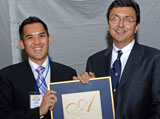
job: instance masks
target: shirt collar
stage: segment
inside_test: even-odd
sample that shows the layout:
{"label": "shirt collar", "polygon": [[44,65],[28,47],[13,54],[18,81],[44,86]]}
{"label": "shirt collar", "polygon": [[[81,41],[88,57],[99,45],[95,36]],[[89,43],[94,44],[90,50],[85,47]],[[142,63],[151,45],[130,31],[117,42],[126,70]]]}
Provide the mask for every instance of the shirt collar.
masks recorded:
{"label": "shirt collar", "polygon": [[123,48],[121,49],[117,48],[113,42],[113,52],[117,53],[118,50],[120,50],[124,53],[125,53],[132,50],[133,47],[135,43],[135,40],[133,40],[133,41]]}
{"label": "shirt collar", "polygon": [[[40,66],[38,65],[29,59],[28,60],[30,65],[33,71],[34,71]],[[48,67],[48,56],[47,58],[41,66],[45,67],[45,71]]]}

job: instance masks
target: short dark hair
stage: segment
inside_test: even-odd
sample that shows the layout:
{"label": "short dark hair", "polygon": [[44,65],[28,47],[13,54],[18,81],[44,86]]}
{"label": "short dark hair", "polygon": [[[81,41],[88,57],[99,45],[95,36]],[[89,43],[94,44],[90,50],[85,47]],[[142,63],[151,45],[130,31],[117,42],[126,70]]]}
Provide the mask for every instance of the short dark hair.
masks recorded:
{"label": "short dark hair", "polygon": [[115,7],[131,7],[135,10],[136,16],[136,24],[139,24],[140,22],[140,9],[138,3],[133,0],[114,0],[111,4],[108,9],[107,16],[107,20],[109,24],[109,17],[111,10]]}
{"label": "short dark hair", "polygon": [[30,24],[37,23],[41,23],[43,26],[48,36],[49,36],[49,34],[47,26],[40,18],[33,16],[29,16],[31,17],[26,18],[21,24],[19,27],[19,35],[21,40],[23,40],[24,34],[24,26]]}

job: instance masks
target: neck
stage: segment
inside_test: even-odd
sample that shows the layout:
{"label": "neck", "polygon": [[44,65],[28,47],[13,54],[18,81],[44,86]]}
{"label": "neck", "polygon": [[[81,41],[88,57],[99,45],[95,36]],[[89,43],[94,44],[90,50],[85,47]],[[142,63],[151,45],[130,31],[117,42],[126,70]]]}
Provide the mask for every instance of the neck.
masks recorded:
{"label": "neck", "polygon": [[40,59],[39,60],[37,59],[35,60],[31,58],[29,58],[31,61],[40,66],[45,62],[48,56],[44,57],[46,58]]}
{"label": "neck", "polygon": [[114,39],[113,41],[114,45],[118,48],[121,49],[125,47],[133,41],[135,39],[131,40],[128,42],[123,43],[125,42],[116,42]]}

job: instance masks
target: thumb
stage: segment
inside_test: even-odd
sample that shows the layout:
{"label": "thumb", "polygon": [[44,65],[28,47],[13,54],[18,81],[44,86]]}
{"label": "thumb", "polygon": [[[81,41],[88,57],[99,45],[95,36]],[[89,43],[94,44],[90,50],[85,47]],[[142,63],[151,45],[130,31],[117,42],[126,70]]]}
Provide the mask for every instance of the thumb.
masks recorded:
{"label": "thumb", "polygon": [[73,76],[72,78],[73,80],[77,80],[79,79],[75,76]]}
{"label": "thumb", "polygon": [[89,72],[89,74],[91,78],[95,78],[95,74],[93,72]]}

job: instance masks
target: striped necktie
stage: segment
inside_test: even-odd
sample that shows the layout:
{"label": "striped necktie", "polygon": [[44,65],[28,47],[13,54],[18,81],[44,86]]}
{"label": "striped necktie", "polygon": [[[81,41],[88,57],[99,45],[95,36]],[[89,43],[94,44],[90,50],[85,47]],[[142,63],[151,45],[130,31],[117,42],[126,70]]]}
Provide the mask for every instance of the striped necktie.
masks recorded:
{"label": "striped necktie", "polygon": [[43,73],[45,69],[45,67],[41,66],[39,66],[36,70],[37,74],[38,72],[37,84],[39,91],[42,96],[44,96],[48,89],[46,84],[45,79],[43,75]]}

